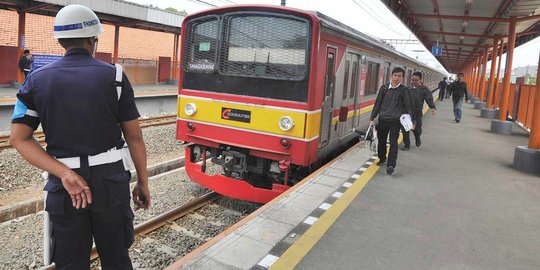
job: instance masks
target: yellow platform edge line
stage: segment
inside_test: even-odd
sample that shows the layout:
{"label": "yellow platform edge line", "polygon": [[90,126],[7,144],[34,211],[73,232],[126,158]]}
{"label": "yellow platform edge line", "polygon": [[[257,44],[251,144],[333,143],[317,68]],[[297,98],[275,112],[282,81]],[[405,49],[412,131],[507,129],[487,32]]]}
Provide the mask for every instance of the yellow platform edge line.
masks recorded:
{"label": "yellow platform edge line", "polygon": [[[335,222],[339,218],[343,212],[358,195],[381,167],[376,165],[378,158],[369,166],[367,170],[358,177],[353,184],[321,217],[295,242],[289,247],[269,269],[271,270],[294,269],[303,259],[307,254],[315,245],[326,232]],[[398,145],[402,143],[403,137],[400,132],[398,139]],[[428,111],[429,107],[425,106],[422,113],[424,114]],[[434,102],[438,100],[438,98],[434,98]],[[386,150],[389,151],[389,145]]]}
{"label": "yellow platform edge line", "polygon": [[360,175],[350,188],[348,188],[341,198],[336,201],[314,224],[293,245],[287,249],[283,255],[271,266],[270,270],[281,269],[294,269],[333,224],[373,177],[380,167],[374,161],[365,172]]}

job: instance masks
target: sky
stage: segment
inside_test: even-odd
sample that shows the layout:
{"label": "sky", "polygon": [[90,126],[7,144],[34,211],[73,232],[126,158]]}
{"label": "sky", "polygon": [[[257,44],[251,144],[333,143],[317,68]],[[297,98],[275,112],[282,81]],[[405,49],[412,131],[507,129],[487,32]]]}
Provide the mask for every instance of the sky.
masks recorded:
{"label": "sky", "polygon": [[[316,10],[360,31],[380,39],[418,39],[380,0],[286,0],[287,6],[307,10]],[[168,7],[173,7],[179,10],[185,10],[188,14],[211,8],[211,5],[219,6],[223,6],[235,4],[261,4],[280,5],[281,0],[169,0],[129,0],[127,1],[145,5],[152,5],[164,9]],[[514,51],[513,68],[530,65],[538,66],[538,56],[540,49],[540,37],[539,37],[519,47]],[[396,49],[433,67],[443,70],[445,70],[435,57],[421,43],[412,45],[394,45]],[[504,66],[506,57],[503,56],[502,68]],[[203,5],[202,1],[208,3]]]}

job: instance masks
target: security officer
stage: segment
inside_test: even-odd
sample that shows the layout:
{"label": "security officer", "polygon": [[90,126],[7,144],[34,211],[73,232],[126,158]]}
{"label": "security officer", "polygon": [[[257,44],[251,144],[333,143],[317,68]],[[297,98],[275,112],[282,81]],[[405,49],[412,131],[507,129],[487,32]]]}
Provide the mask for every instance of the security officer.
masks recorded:
{"label": "security officer", "polygon": [[[57,269],[89,269],[89,258],[94,238],[103,269],[133,269],[127,250],[133,242],[133,214],[130,203],[128,160],[132,156],[139,180],[132,192],[135,206],[147,209],[150,205],[150,197],[146,167],[146,152],[138,120],[139,114],[135,105],[133,90],[126,76],[112,65],[96,60],[93,56],[97,47],[98,35],[104,31],[94,11],[82,5],[69,5],[59,10],[54,23],[54,36],[67,51],[63,58],[31,73],[19,91],[12,119],[11,143],[28,162],[50,173],[44,190],[48,191],[46,206],[52,225],[52,257]],[[46,152],[33,138],[33,131],[41,124],[46,137]],[[131,153],[125,151],[122,133]]]}

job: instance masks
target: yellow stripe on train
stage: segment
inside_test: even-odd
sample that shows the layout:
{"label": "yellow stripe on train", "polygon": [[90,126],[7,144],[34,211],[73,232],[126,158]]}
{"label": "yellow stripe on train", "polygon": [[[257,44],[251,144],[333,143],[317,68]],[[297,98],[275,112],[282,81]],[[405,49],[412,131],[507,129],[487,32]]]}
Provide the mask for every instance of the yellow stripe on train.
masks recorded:
{"label": "yellow stripe on train", "polygon": [[[349,111],[347,117],[347,119],[352,118],[355,112],[357,116],[370,112],[373,110],[373,105],[369,105],[369,106],[363,108],[359,110]],[[334,117],[332,120],[332,125],[336,125],[339,121],[339,117]]]}
{"label": "yellow stripe on train", "polygon": [[[320,112],[316,112],[309,114],[306,112],[281,109],[277,107],[271,107],[261,106],[245,103],[229,102],[218,100],[196,98],[181,96],[178,101],[178,115],[181,119],[197,121],[253,130],[265,132],[292,137],[303,138],[312,138],[318,135],[320,128]],[[294,127],[288,131],[284,131],[279,127],[278,122],[284,116],[290,117],[294,123]],[[184,111],[185,106],[189,103],[193,103],[196,107],[196,113],[189,117]]]}

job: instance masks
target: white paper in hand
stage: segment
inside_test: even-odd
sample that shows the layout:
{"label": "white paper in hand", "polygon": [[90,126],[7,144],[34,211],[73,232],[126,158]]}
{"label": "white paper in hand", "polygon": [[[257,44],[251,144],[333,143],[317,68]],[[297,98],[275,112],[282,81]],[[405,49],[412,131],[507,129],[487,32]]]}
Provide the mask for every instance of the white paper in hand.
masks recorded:
{"label": "white paper in hand", "polygon": [[407,131],[411,130],[413,127],[413,125],[411,117],[409,114],[402,114],[400,118],[400,122],[406,132]]}

